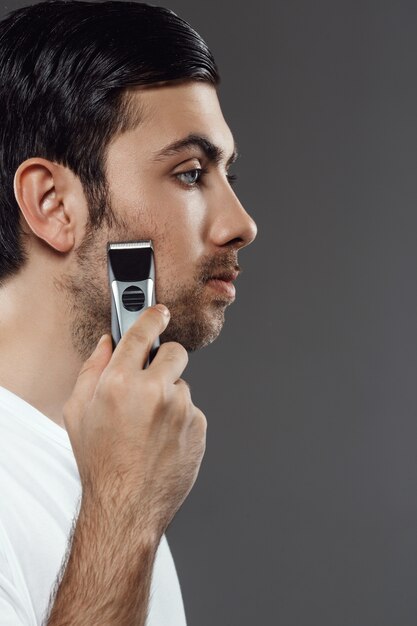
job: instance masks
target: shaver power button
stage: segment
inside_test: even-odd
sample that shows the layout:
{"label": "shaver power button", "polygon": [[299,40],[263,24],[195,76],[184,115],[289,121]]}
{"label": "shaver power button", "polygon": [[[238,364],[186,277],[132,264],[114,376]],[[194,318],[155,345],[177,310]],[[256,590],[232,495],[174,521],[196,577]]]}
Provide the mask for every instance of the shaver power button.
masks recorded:
{"label": "shaver power button", "polygon": [[135,286],[129,286],[123,291],[122,298],[122,303],[125,309],[129,311],[138,311],[142,309],[145,303],[145,295],[143,291],[139,287]]}

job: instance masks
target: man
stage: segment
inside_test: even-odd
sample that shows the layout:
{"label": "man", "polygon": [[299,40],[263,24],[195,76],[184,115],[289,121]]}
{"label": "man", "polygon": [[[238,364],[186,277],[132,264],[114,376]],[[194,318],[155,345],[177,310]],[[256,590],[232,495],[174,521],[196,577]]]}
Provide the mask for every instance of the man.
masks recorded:
{"label": "man", "polygon": [[[234,301],[232,281],[239,271],[237,251],[255,239],[257,227],[232,190],[229,166],[237,156],[233,136],[221,113],[216,91],[219,78],[211,52],[189,25],[168,10],[137,3],[57,1],[17,10],[0,24],[0,355],[0,624],[9,626],[114,625],[183,626],[185,622],[181,591],[164,532],[194,484],[205,449],[206,418],[192,402],[188,385],[180,377],[187,364],[188,353],[211,343],[222,330],[225,308]],[[157,303],[163,303],[145,311],[112,352],[106,242],[152,239],[155,253]],[[162,344],[149,368],[144,367],[151,345],[158,335]]]}

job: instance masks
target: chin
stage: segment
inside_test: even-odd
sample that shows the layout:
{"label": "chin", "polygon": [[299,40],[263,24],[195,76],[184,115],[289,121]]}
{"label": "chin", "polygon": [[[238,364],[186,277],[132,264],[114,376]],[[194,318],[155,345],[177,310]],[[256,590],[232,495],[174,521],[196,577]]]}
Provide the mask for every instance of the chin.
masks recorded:
{"label": "chin", "polygon": [[182,344],[185,349],[186,349],[188,353],[191,353],[201,349],[209,345],[215,341],[219,335],[221,333],[218,333],[214,336],[210,336],[203,340],[198,343],[197,342],[193,343],[189,343],[186,345]]}
{"label": "chin", "polygon": [[173,314],[165,332],[160,337],[161,344],[170,341],[174,341],[180,343],[189,353],[194,352],[209,345],[215,341],[219,335],[224,325],[224,309],[217,308],[216,312],[212,315],[200,316],[187,316],[189,319],[184,319],[182,315],[180,320]]}

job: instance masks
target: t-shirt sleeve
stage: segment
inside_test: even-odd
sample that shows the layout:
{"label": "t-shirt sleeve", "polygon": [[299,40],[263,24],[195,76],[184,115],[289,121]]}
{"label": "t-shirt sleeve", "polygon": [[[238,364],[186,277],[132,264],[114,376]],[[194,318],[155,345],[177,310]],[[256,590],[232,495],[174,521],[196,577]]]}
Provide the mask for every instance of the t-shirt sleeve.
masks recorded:
{"label": "t-shirt sleeve", "polygon": [[25,609],[18,595],[17,591],[0,571],[0,626],[28,626],[28,622],[25,616]]}
{"label": "t-shirt sleeve", "polygon": [[2,525],[0,523],[0,626],[34,626],[34,617],[29,617],[28,610],[27,599],[24,590],[20,589],[18,585],[16,575],[10,561],[6,556],[5,543],[5,536]]}

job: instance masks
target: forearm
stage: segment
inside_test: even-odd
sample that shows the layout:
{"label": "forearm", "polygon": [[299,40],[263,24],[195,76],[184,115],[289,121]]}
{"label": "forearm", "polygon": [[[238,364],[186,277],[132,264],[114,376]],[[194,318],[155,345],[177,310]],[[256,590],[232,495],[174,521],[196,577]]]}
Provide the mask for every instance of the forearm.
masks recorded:
{"label": "forearm", "polygon": [[150,588],[154,561],[159,542],[158,536],[150,533],[147,526],[131,512],[122,498],[100,498],[96,496],[83,497],[73,536],[71,550],[47,621],[45,626],[144,626],[147,617]]}

